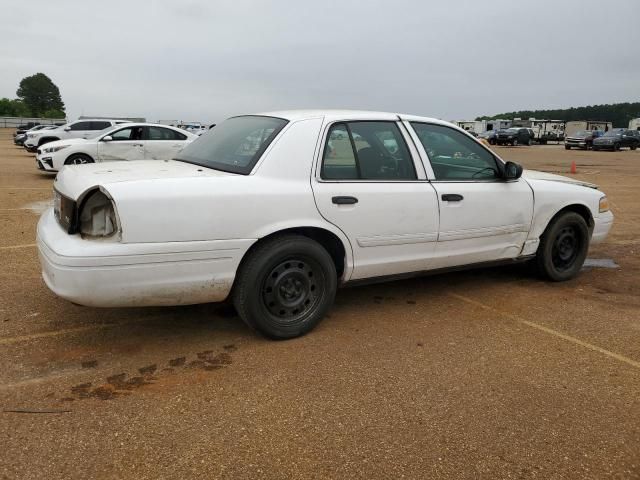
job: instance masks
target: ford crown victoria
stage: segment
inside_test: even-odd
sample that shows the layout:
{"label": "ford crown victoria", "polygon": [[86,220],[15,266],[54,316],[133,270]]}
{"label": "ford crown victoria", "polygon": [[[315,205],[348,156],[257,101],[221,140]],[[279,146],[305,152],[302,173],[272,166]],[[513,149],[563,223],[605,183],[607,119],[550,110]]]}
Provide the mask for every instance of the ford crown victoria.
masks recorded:
{"label": "ford crown victoria", "polygon": [[605,195],[593,185],[551,174],[523,170],[519,165],[502,159],[466,132],[447,122],[417,116],[355,111],[290,111],[230,118],[184,149],[173,160],[74,165],[63,168],[54,182],[54,207],[41,216],[36,234],[44,281],[59,296],[81,305],[104,307],[177,305],[232,300],[240,316],[251,326],[270,338],[291,338],[310,331],[330,309],[339,285],[465,266],[531,260],[548,280],[563,281],[578,275],[590,244],[604,240],[614,220]]}

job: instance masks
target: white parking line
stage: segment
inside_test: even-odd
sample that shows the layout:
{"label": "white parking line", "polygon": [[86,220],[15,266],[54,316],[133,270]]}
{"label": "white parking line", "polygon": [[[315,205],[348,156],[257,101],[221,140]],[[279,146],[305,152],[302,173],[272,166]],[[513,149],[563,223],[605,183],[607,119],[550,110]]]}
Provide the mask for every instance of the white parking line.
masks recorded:
{"label": "white parking line", "polygon": [[34,243],[31,244],[25,244],[8,246],[4,246],[0,247],[0,250],[6,250],[15,249],[26,248],[35,247],[38,245]]}
{"label": "white parking line", "polygon": [[640,368],[640,362],[634,360],[622,355],[610,351],[598,346],[536,323],[519,317],[519,316],[504,312],[467,297],[458,294],[450,293],[448,295],[454,298],[490,311],[497,313],[502,316],[552,335],[580,346],[600,353],[636,368]]}

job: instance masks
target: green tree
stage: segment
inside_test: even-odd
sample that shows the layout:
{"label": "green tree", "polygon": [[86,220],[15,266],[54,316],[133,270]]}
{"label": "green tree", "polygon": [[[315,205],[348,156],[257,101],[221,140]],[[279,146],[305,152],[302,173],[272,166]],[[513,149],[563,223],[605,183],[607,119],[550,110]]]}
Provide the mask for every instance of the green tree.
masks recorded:
{"label": "green tree", "polygon": [[612,122],[614,127],[627,127],[631,118],[640,118],[640,102],[628,103],[609,104],[575,107],[563,109],[539,110],[526,110],[502,113],[497,115],[477,117],[476,120],[507,119],[520,118],[524,120],[529,118],[546,119],[554,119],[567,121],[594,120],[608,121]]}
{"label": "green tree", "polygon": [[22,101],[17,99],[13,100],[6,98],[0,98],[0,116],[26,117],[30,117],[31,113],[28,107]]}
{"label": "green tree", "polygon": [[51,80],[48,76],[42,73],[35,73],[37,74],[22,79],[17,90],[17,96],[31,111],[32,115],[37,116],[43,116],[45,112],[53,110],[64,113],[65,107],[58,88]]}

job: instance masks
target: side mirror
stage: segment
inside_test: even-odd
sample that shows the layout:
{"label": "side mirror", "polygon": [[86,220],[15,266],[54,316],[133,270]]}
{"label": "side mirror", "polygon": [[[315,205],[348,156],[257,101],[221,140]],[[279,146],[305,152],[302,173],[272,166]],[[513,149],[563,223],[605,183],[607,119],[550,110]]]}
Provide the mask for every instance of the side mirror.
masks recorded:
{"label": "side mirror", "polygon": [[64,128],[64,131],[70,131],[71,129],[72,128],[68,126]]}
{"label": "side mirror", "polygon": [[520,178],[523,172],[523,167],[515,162],[508,161],[505,165],[504,174],[504,179],[509,180],[514,180]]}
{"label": "side mirror", "polygon": [[109,142],[113,140],[112,136],[110,135],[106,135],[106,136],[102,138],[102,141],[107,142]]}

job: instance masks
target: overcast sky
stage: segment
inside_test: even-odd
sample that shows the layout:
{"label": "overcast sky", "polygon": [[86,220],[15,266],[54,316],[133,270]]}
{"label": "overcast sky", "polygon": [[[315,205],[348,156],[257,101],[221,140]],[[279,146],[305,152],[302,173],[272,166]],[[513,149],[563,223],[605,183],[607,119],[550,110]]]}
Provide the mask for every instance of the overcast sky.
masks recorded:
{"label": "overcast sky", "polygon": [[7,2],[0,20],[0,97],[14,98],[20,78],[44,71],[59,86],[71,120],[80,115],[145,116],[148,120],[169,119],[216,122],[234,114],[280,109],[317,107],[371,109],[418,114],[452,120],[521,109],[565,107],[640,100],[640,0],[624,0],[438,1],[327,1],[290,0],[274,1],[131,1],[100,1],[30,0]]}

